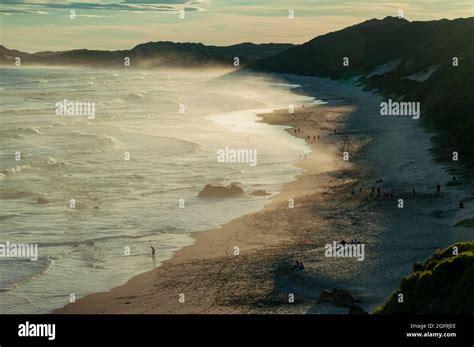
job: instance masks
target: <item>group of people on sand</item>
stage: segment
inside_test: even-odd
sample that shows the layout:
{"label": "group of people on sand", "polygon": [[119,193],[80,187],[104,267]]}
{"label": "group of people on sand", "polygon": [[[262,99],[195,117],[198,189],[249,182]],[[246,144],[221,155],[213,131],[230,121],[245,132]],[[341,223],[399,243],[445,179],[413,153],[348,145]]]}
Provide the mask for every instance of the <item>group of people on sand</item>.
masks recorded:
{"label": "group of people on sand", "polygon": [[[377,197],[381,197],[382,191],[381,187],[380,186],[376,188],[372,185],[370,192],[370,197],[374,197],[376,193]],[[385,191],[387,192],[383,192],[383,197],[386,198],[393,198],[395,194],[391,191]],[[436,186],[436,190],[437,194],[441,194],[441,186],[442,185],[438,184]],[[412,187],[412,195],[416,197],[416,191],[415,187]],[[374,183],[379,184],[383,183],[383,179],[380,178]],[[464,208],[464,204],[461,200],[459,203],[459,208]],[[356,191],[353,189],[351,193],[351,196],[356,196]],[[359,187],[359,191],[361,194],[363,190],[362,187]],[[456,181],[456,177],[454,176],[452,181]]]}
{"label": "group of people on sand", "polygon": [[[311,141],[311,137],[314,142],[316,140],[316,137],[319,141],[320,140],[320,136],[318,135],[307,135],[307,140],[310,141]],[[301,131],[301,129],[299,128],[294,128],[294,133],[300,133]]]}
{"label": "group of people on sand", "polygon": [[344,239],[338,243],[344,246],[347,244],[361,244],[362,242],[356,238],[355,239],[350,241],[351,242],[346,242]]}

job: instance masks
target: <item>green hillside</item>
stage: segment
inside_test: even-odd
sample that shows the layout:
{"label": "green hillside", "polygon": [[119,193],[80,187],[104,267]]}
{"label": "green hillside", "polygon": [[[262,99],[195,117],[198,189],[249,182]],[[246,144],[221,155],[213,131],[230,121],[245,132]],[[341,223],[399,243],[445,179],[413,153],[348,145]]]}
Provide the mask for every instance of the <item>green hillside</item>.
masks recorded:
{"label": "green hillside", "polygon": [[[375,310],[375,314],[440,314],[444,313],[457,314],[472,314],[474,310],[474,242],[461,242],[448,247],[436,253],[423,265],[417,265],[412,274],[402,279],[400,287],[383,305]],[[453,254],[454,247],[458,247],[458,255]],[[399,293],[403,294],[403,302],[399,302]]]}

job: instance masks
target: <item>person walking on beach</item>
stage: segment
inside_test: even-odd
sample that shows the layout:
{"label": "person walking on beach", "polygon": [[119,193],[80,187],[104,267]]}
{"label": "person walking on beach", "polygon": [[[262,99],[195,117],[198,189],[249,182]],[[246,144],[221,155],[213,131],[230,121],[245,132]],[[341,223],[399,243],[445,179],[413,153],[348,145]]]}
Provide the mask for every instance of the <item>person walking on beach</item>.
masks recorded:
{"label": "person walking on beach", "polygon": [[377,196],[380,197],[380,191],[381,191],[379,186],[378,188],[377,186]]}
{"label": "person walking on beach", "polygon": [[441,185],[437,184],[437,189],[436,187],[437,190],[438,195],[440,192],[441,187],[439,186]]}
{"label": "person walking on beach", "polygon": [[156,254],[155,248],[152,246],[150,246],[152,251],[152,254],[151,254],[154,259],[155,256],[155,252]]}
{"label": "person walking on beach", "polygon": [[416,194],[415,188],[413,186],[412,191],[414,197]]}

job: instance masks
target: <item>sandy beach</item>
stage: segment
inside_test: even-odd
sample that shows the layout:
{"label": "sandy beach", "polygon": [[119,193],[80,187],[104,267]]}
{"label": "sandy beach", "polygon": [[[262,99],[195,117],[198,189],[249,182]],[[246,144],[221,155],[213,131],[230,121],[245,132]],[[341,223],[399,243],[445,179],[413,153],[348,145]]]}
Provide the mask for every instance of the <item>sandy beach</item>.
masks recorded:
{"label": "sandy beach", "polygon": [[[328,103],[297,108],[292,115],[285,110],[263,115],[262,121],[270,124],[291,126],[288,133],[306,140],[312,151],[297,164],[305,171],[296,180],[285,185],[282,191],[261,211],[240,217],[216,230],[193,233],[195,243],[182,249],[156,269],[134,277],[125,284],[108,292],[89,295],[55,312],[60,314],[75,313],[257,313],[348,313],[347,307],[337,307],[320,299],[321,291],[339,287],[348,290],[361,301],[360,306],[369,312],[382,303],[399,284],[402,277],[410,273],[413,263],[425,260],[437,249],[460,239],[452,226],[458,212],[456,208],[458,201],[467,197],[463,187],[446,187],[452,175],[431,159],[429,137],[414,119],[383,117],[379,113],[382,96],[362,91],[360,87],[324,79],[286,76],[290,82],[303,85],[301,91]],[[357,239],[365,244],[365,257],[362,262],[352,258],[326,258],[324,245],[334,242]],[[304,271],[292,268],[297,259],[305,263]],[[442,186],[441,194],[435,193],[438,182]],[[380,196],[370,193],[380,187]],[[349,160],[343,160],[343,152],[348,152]],[[442,218],[435,217],[436,211],[442,211]],[[399,209],[399,199],[403,199],[404,207]],[[289,208],[291,198],[295,208]],[[288,299],[294,295],[294,302]]]}

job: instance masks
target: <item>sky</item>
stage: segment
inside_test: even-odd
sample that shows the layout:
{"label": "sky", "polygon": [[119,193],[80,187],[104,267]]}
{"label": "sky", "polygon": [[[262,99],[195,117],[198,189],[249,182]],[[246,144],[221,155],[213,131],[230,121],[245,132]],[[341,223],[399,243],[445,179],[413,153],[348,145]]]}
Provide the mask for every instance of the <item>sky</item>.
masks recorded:
{"label": "sky", "polygon": [[[410,1],[352,0],[146,0],[88,0],[80,1],[44,0],[0,0],[0,43],[8,48],[29,52],[86,48],[91,49],[129,49],[140,43],[152,41],[197,42],[221,46],[245,42],[265,43],[276,42],[303,43],[317,36],[374,18],[382,19],[387,16],[398,16],[400,9],[409,21],[418,20],[449,19],[474,16],[474,0],[417,0]],[[294,18],[290,19],[290,11],[294,12]]]}

